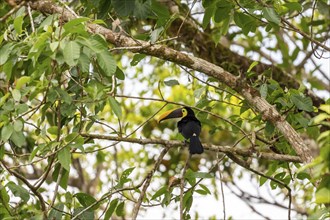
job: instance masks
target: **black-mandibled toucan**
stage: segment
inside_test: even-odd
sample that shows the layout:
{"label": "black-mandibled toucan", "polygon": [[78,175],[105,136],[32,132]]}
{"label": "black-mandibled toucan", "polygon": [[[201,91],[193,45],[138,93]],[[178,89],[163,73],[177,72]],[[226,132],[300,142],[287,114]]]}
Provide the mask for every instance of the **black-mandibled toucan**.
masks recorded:
{"label": "black-mandibled toucan", "polygon": [[203,153],[204,150],[202,145],[199,139],[199,135],[201,132],[201,125],[200,121],[196,118],[194,113],[192,109],[188,107],[182,107],[184,108],[173,109],[175,110],[170,110],[162,114],[158,120],[158,122],[160,122],[167,119],[176,118],[181,118],[177,125],[178,127],[179,132],[182,134],[185,139],[189,139],[190,141],[189,146],[189,150],[191,154],[199,154]]}

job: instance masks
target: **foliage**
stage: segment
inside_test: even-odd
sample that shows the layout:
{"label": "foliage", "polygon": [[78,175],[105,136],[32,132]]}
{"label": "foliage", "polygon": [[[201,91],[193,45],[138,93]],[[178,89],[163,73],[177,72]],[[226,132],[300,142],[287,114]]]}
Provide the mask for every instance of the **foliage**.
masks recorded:
{"label": "foliage", "polygon": [[[0,93],[0,157],[1,161],[0,218],[17,218],[46,217],[50,219],[87,219],[100,218],[109,219],[113,216],[128,218],[135,214],[143,217],[142,209],[148,210],[148,206],[161,206],[165,211],[175,205],[184,219],[198,218],[199,214],[194,212],[193,205],[200,196],[220,199],[219,181],[230,189],[246,175],[259,183],[259,187],[270,187],[272,191],[285,196],[288,204],[283,208],[293,210],[295,217],[304,216],[323,219],[330,216],[327,211],[330,201],[329,149],[330,143],[329,133],[330,103],[317,96],[320,91],[329,96],[329,78],[315,58],[319,48],[329,52],[323,41],[327,38],[330,19],[329,6],[324,0],[309,2],[223,0],[183,1],[160,2],[155,0],[69,1],[68,6],[79,15],[67,21],[63,14],[46,12],[36,6],[39,1],[17,5],[8,0],[0,3]],[[106,36],[92,31],[88,24],[97,24],[119,35],[128,36],[135,41],[142,40],[154,45],[164,45],[207,60],[244,79],[243,83],[255,89],[255,94],[270,103],[304,140],[314,153],[314,160],[307,164],[278,159],[268,160],[258,156],[264,153],[280,156],[298,156],[289,142],[276,126],[277,121],[266,121],[262,112],[257,112],[255,107],[245,99],[241,91],[234,90],[219,80],[181,65],[175,59],[166,61],[144,54],[136,53],[136,48],[123,48],[109,43]],[[157,124],[157,113],[178,106],[191,106],[203,125],[201,139],[204,145],[227,146],[253,152],[248,155],[241,155],[234,152],[226,154],[210,149],[201,155],[194,155],[190,159],[186,148],[171,141],[166,146],[162,140],[184,140],[177,132],[175,122]],[[64,2],[55,2],[56,7],[63,7]]]}

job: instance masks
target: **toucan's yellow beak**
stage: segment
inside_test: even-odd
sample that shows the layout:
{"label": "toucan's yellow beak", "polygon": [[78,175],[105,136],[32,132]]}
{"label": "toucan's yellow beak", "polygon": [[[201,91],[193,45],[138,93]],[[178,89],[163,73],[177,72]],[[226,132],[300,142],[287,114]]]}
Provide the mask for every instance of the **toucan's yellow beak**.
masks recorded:
{"label": "toucan's yellow beak", "polygon": [[174,118],[181,118],[187,116],[184,113],[183,108],[179,108],[177,109],[173,109],[165,112],[159,117],[158,122],[159,123],[164,120]]}

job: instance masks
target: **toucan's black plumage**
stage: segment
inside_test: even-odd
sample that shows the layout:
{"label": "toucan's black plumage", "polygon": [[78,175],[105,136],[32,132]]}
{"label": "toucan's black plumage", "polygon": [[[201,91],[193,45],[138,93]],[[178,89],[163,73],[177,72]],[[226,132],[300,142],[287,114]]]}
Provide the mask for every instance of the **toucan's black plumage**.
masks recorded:
{"label": "toucan's black plumage", "polygon": [[171,110],[166,112],[161,115],[158,121],[160,122],[167,119],[174,118],[182,118],[177,124],[179,132],[182,134],[185,139],[189,139],[189,150],[191,154],[199,154],[203,153],[204,150],[199,138],[199,136],[201,132],[201,125],[200,121],[196,118],[194,113],[192,109],[188,107],[178,108],[180,109]]}

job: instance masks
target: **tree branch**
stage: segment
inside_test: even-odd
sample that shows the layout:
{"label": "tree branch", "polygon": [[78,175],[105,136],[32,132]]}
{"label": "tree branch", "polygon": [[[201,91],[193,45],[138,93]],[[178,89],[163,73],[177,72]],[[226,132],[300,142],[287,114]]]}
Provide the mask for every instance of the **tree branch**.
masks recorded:
{"label": "tree branch", "polygon": [[[235,154],[246,157],[251,157],[260,158],[268,160],[273,160],[291,162],[296,162],[300,163],[303,161],[297,156],[287,155],[272,153],[265,152],[261,152],[255,153],[247,149],[233,148],[230,146],[220,146],[206,143],[202,143],[204,147],[204,149],[209,151],[216,152],[221,152],[227,154]],[[152,139],[130,138],[121,137],[104,135],[81,133],[81,136],[84,137],[93,139],[110,140],[110,141],[123,142],[135,143],[143,145],[152,144],[157,144],[165,146],[170,148],[175,147],[182,147],[183,143],[182,141],[172,140]],[[77,153],[79,152],[74,152]],[[84,152],[87,153],[89,152]]]}

